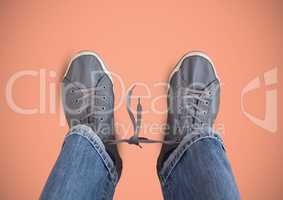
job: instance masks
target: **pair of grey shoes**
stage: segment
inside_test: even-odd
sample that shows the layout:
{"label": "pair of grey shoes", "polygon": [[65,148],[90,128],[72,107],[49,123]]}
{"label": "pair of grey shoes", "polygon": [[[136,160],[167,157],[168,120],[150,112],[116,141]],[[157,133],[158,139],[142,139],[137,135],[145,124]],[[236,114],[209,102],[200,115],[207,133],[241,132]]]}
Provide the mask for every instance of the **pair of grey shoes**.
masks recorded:
{"label": "pair of grey shoes", "polygon": [[130,98],[132,91],[131,89],[127,97],[127,109],[134,126],[134,134],[131,138],[120,140],[116,139],[114,124],[114,99],[113,84],[111,74],[101,59],[95,52],[83,51],[74,56],[71,60],[62,83],[63,99],[63,105],[67,121],[70,127],[82,124],[89,126],[101,139],[105,146],[106,150],[114,162],[120,177],[122,166],[122,162],[117,149],[117,143],[126,142],[130,144],[135,144],[140,146],[140,143],[163,143],[157,166],[160,169],[163,163],[170,154],[178,145],[186,135],[198,130],[211,130],[213,124],[218,112],[219,104],[220,85],[212,62],[208,56],[200,52],[191,52],[187,54],[178,62],[169,79],[167,130],[163,141],[152,140],[138,136],[140,127],[142,108],[140,102],[138,102],[136,119],[130,108]]}

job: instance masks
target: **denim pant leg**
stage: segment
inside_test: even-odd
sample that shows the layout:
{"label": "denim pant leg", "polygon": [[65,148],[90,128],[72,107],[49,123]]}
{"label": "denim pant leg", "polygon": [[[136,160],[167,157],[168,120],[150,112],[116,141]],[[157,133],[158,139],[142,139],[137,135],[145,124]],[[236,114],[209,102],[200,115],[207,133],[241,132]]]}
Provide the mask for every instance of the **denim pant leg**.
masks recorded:
{"label": "denim pant leg", "polygon": [[208,132],[197,132],[185,137],[183,141],[164,163],[162,169],[158,172],[162,187],[164,199],[167,200],[239,200],[240,196],[232,171],[223,146],[222,141],[218,135],[209,134]]}
{"label": "denim pant leg", "polygon": [[89,127],[82,125],[78,125],[70,130],[69,134],[66,137],[61,152],[42,192],[40,199],[43,200],[109,200],[113,198],[114,191],[118,180],[118,175],[112,160],[105,150],[103,143],[97,135]]}

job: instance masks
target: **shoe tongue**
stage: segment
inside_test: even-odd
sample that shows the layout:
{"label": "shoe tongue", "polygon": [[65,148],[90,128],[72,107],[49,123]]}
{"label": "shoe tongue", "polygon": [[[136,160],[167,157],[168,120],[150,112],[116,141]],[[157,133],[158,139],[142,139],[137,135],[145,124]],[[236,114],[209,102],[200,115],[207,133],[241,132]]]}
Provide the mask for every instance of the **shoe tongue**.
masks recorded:
{"label": "shoe tongue", "polygon": [[181,67],[179,72],[181,81],[183,86],[190,87],[191,89],[202,90],[206,88],[210,83],[216,79],[216,76],[214,72],[213,66],[206,60],[202,58],[194,57],[192,57],[184,60]]}

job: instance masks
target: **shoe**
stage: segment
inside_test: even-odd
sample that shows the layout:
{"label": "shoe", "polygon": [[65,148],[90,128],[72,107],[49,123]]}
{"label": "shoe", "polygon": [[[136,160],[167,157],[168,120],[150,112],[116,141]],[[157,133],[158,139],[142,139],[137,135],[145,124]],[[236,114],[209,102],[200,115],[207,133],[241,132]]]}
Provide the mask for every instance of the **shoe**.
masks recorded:
{"label": "shoe", "polygon": [[176,67],[171,74],[169,80],[169,86],[167,102],[168,105],[167,128],[164,141],[172,141],[172,144],[163,143],[158,160],[157,169],[160,171],[164,162],[175,149],[186,135],[189,134],[199,133],[199,131],[206,130],[211,131],[213,124],[218,112],[220,91],[220,84],[215,71],[214,66],[210,58],[206,54],[199,52],[190,52],[183,57],[178,63]]}
{"label": "shoe", "polygon": [[104,141],[111,140],[115,140],[114,117],[114,99],[113,84],[111,75],[103,62],[96,53],[92,52],[84,51],[75,55],[71,60],[62,82],[62,87],[63,105],[66,118],[70,128],[79,124],[88,125],[100,138],[105,146],[106,150],[112,159],[117,169],[120,178],[122,167],[121,159],[118,152],[117,145],[109,145]]}

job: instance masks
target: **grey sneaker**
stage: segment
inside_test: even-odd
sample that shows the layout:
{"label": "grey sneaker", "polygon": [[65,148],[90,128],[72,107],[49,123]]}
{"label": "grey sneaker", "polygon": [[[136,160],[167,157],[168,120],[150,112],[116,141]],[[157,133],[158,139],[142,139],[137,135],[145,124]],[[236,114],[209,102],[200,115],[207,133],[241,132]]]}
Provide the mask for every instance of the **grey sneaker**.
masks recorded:
{"label": "grey sneaker", "polygon": [[218,112],[219,105],[220,85],[211,59],[203,53],[199,52],[192,52],[185,55],[178,63],[176,67],[173,71],[169,79],[168,104],[168,108],[167,125],[168,129],[165,136],[164,141],[172,141],[172,144],[163,144],[158,160],[157,168],[160,170],[164,162],[170,154],[178,145],[181,142],[185,135],[190,134],[196,130],[203,130],[205,129],[210,131]]}
{"label": "grey sneaker", "polygon": [[100,137],[105,146],[106,150],[114,162],[120,177],[122,167],[122,163],[117,149],[117,145],[109,145],[104,141],[111,140],[115,140],[114,117],[114,100],[113,85],[111,75],[103,62],[96,53],[92,52],[84,51],[75,55],[71,60],[62,82],[62,87],[63,105],[66,117],[69,127],[72,127],[79,124],[83,124],[91,127],[96,134]]}

